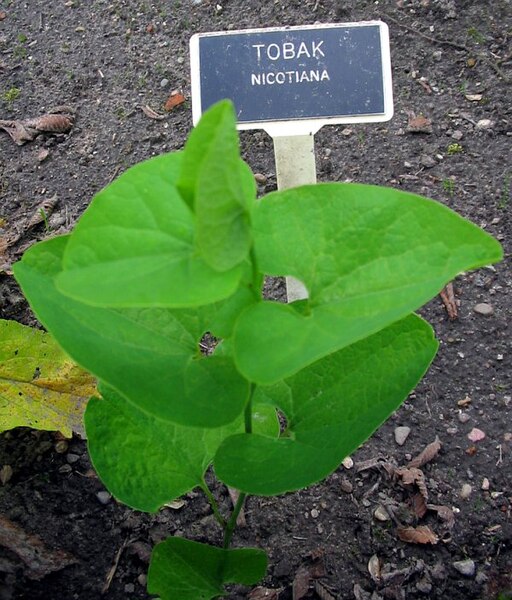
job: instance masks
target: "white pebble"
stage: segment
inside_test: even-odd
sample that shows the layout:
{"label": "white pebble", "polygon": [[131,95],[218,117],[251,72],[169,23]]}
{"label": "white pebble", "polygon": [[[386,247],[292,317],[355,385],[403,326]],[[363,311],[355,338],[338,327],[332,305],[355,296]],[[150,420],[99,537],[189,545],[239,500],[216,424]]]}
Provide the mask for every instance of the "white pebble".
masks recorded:
{"label": "white pebble", "polygon": [[396,427],[394,431],[394,435],[396,443],[400,446],[404,445],[404,444],[408,437],[411,431],[410,427],[404,426],[399,426],[401,427]]}

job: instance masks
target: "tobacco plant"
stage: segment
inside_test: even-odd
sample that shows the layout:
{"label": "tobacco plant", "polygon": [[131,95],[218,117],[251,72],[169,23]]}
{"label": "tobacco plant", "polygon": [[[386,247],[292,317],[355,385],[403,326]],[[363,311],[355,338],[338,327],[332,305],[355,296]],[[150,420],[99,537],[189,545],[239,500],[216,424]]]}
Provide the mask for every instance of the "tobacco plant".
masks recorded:
{"label": "tobacco plant", "polygon": [[[431,326],[413,313],[461,271],[500,260],[501,248],[489,235],[440,204],[406,192],[366,185],[329,183],[270,193],[258,202],[252,172],[240,158],[233,106],[226,100],[208,110],[181,151],[160,156],[133,167],[97,195],[71,234],[33,245],[13,270],[37,317],[72,358],[100,380],[100,396],[90,400],[84,417],[91,459],[102,481],[117,499],[138,510],[152,512],[197,487],[203,490],[225,535],[222,548],[173,536],[154,547],[148,577],[148,591],[164,599],[194,600],[221,597],[226,583],[253,584],[265,575],[267,559],[262,549],[231,548],[237,516],[248,495],[274,496],[301,489],[327,477],[398,407],[425,373],[438,348]],[[308,288],[308,299],[286,304],[262,298],[263,275],[296,277]],[[204,477],[211,464],[217,479],[241,492],[231,515],[223,515]],[[206,331],[219,340],[211,355],[203,355],[199,344]]]}

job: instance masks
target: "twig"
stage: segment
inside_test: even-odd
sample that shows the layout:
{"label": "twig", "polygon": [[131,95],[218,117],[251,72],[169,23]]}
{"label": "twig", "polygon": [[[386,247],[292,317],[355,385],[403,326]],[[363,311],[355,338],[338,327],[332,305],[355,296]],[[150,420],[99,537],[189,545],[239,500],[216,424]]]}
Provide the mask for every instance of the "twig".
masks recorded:
{"label": "twig", "polygon": [[112,566],[107,574],[106,580],[101,592],[102,595],[106,594],[109,589],[113,579],[119,563],[122,553],[127,546],[129,542],[127,537],[117,552]]}

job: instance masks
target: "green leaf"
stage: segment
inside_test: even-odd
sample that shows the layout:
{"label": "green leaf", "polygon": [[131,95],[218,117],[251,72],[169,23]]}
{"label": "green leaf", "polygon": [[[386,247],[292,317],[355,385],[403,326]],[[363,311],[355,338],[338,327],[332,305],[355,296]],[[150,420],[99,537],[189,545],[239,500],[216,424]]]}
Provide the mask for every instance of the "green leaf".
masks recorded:
{"label": "green leaf", "polygon": [[235,112],[232,103],[228,101],[222,101],[210,108],[204,115],[190,136],[185,149],[183,164],[178,186],[183,196],[196,215],[197,223],[196,243],[201,255],[207,264],[219,271],[225,271],[233,268],[246,258],[251,244],[250,221],[249,214],[256,196],[256,188],[253,175],[249,168],[240,158]]}
{"label": "green leaf", "polygon": [[95,307],[64,296],[54,285],[61,271],[61,262],[69,237],[60,237],[38,244],[29,249],[13,269],[16,277],[39,319],[71,357],[79,364],[109,384],[140,409],[157,417],[190,426],[218,427],[232,421],[241,414],[248,397],[249,386],[235,368],[232,358],[227,354],[204,357],[199,354],[198,343],[207,327],[198,309],[171,310],[162,308],[132,309],[119,309]]}
{"label": "green leaf", "polygon": [[148,593],[158,594],[161,600],[208,600],[224,595],[224,584],[235,583],[246,585],[254,584],[264,577],[267,566],[267,557],[263,551],[255,548],[233,549],[226,550],[182,538],[172,537],[157,545],[153,551],[148,576]]}
{"label": "green leaf", "polygon": [[0,320],[0,432],[21,426],[44,430],[57,430],[67,437],[71,437],[73,432],[84,433],[82,420],[87,400],[96,391],[96,383],[93,377],[75,364],[59,347],[48,333],[12,321]]}
{"label": "green leaf", "polygon": [[62,293],[82,302],[98,306],[121,307],[186,307],[215,302],[232,294],[237,287],[242,271],[237,267],[220,273],[207,264],[196,252],[194,216],[175,187],[182,160],[182,153],[173,153],[154,158],[131,168],[96,196],[74,229],[63,260],[63,270],[57,278],[57,286]]}
{"label": "green leaf", "polygon": [[342,460],[364,442],[401,403],[425,372],[438,349],[431,327],[416,315],[410,316],[361,341],[313,364],[282,382],[259,389],[258,402],[266,401],[278,407],[287,417],[287,429],[279,439],[266,438],[256,434],[239,434],[226,438],[217,451],[214,461],[215,474],[227,484],[250,494],[273,495],[296,490],[321,480],[338,467]]}
{"label": "green leaf", "polygon": [[269,275],[292,275],[304,283],[309,292],[309,300],[305,306],[284,305],[271,302],[262,302],[249,308],[241,315],[235,330],[235,360],[240,371],[253,382],[267,384],[279,381],[318,359],[368,336],[415,310],[439,292],[445,284],[463,270],[474,268],[499,260],[502,256],[500,245],[489,235],[440,204],[405,192],[357,184],[318,184],[270,194],[261,201],[253,213],[255,248],[258,268]]}
{"label": "green leaf", "polygon": [[[222,440],[228,436],[244,430],[243,418],[239,418],[225,427],[204,429],[179,426],[172,423],[151,417],[133,407],[108,386],[101,385],[102,399],[93,398],[89,401],[85,415],[85,422],[89,451],[93,465],[105,485],[116,498],[134,509],[149,512],[156,512],[159,508],[198,486],[203,486],[204,474]],[[261,435],[275,437],[279,434],[279,424],[274,406],[266,404],[254,406],[253,419],[255,431]]]}

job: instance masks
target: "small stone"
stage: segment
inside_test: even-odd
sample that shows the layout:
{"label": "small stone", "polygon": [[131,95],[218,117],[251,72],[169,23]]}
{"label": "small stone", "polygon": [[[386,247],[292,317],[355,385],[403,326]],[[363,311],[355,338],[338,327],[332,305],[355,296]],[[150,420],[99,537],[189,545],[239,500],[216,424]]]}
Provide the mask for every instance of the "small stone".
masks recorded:
{"label": "small stone", "polygon": [[436,62],[440,62],[442,59],[442,50],[437,50],[433,52],[432,57]]}
{"label": "small stone", "polygon": [[63,474],[67,474],[73,471],[71,465],[68,464],[64,464],[58,469],[59,473]]}
{"label": "small stone", "polygon": [[255,173],[254,176],[254,178],[257,184],[260,185],[265,185],[268,179],[267,176],[261,173]]}
{"label": "small stone", "polygon": [[129,583],[124,586],[124,592],[129,594],[134,593],[135,589],[135,587],[133,583]]}
{"label": "small stone", "polygon": [[390,517],[388,513],[384,507],[380,505],[378,505],[375,510],[373,514],[374,518],[379,521],[382,522],[386,522],[390,520]]}
{"label": "small stone", "polygon": [[477,442],[483,440],[486,436],[485,432],[477,428],[473,428],[467,435],[468,439],[472,442]]}
{"label": "small stone", "polygon": [[486,573],[480,570],[481,571],[478,571],[476,575],[475,580],[477,584],[481,585],[485,584],[488,580],[489,578]]}
{"label": "small stone", "polygon": [[144,587],[146,587],[147,582],[147,578],[146,574],[142,573],[138,576],[137,580],[140,585]]}
{"label": "small stone", "polygon": [[80,456],[78,455],[73,453],[69,453],[66,455],[66,459],[69,464],[73,464],[80,460]]}
{"label": "small stone", "polygon": [[112,498],[111,494],[109,492],[105,491],[101,491],[96,494],[97,498],[101,504],[105,505],[109,503]]}
{"label": "small stone", "polygon": [[165,78],[163,78],[160,83],[160,87],[163,88],[167,88],[169,84],[169,80]]}
{"label": "small stone", "polygon": [[463,424],[469,421],[470,419],[470,417],[468,413],[463,412],[458,414],[458,418],[459,422]]}
{"label": "small stone", "polygon": [[351,494],[353,491],[353,486],[351,482],[346,478],[343,478],[341,482],[340,486],[343,492],[347,494]]}
{"label": "small stone", "polygon": [[482,119],[477,122],[476,127],[477,130],[487,130],[492,128],[494,124],[492,120],[488,119]]}
{"label": "small stone", "polygon": [[452,133],[451,138],[457,141],[459,141],[463,138],[463,134],[462,131],[458,130],[456,130]]}
{"label": "small stone", "polygon": [[342,465],[343,465],[345,469],[352,469],[354,465],[354,463],[353,459],[349,456],[342,461]]}
{"label": "small stone", "polygon": [[488,478],[484,477],[482,481],[481,488],[482,490],[486,491],[490,489],[490,483]]}
{"label": "small stone", "polygon": [[475,305],[473,309],[477,314],[480,314],[485,316],[489,316],[493,314],[494,312],[493,306],[487,303],[480,303],[476,305]]}
{"label": "small stone", "polygon": [[451,428],[447,428],[447,430],[446,430],[449,435],[456,435],[458,432],[458,428],[456,427],[449,427]]}
{"label": "small stone", "polygon": [[475,573],[476,569],[475,562],[470,559],[465,559],[467,560],[456,561],[452,563],[452,566],[461,574],[467,577],[473,577]]}
{"label": "small stone", "polygon": [[59,454],[64,454],[68,449],[68,442],[65,440],[60,440],[54,445],[55,451]]}
{"label": "small stone", "polygon": [[317,517],[321,514],[320,513],[317,509],[313,509],[312,508],[311,513],[312,518],[319,518]]}
{"label": "small stone", "polygon": [[423,154],[422,156],[421,154],[420,161],[421,165],[427,168],[431,168],[437,165],[437,162],[431,156]]}
{"label": "small stone", "polygon": [[463,485],[459,493],[460,498],[465,500],[469,498],[472,492],[472,486],[469,484],[463,484]]}
{"label": "small stone", "polygon": [[404,426],[399,426],[401,427],[396,427],[394,431],[394,435],[396,443],[400,446],[403,446],[409,435],[411,431],[410,427]]}

